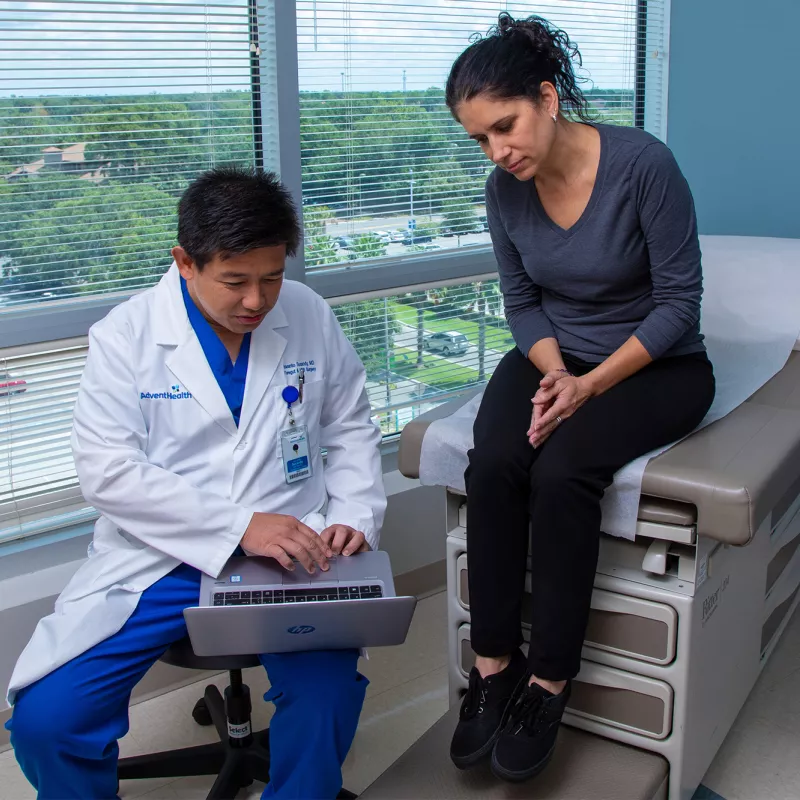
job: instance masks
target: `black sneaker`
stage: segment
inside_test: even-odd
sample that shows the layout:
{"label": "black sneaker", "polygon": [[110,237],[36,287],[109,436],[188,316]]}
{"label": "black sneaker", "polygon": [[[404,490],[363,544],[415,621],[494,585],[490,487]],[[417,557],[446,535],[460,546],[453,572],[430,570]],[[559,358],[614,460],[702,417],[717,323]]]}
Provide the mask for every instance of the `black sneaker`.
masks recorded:
{"label": "black sneaker", "polygon": [[496,776],[508,781],[517,782],[531,778],[543,770],[550,760],[554,752],[559,725],[571,692],[571,681],[559,695],[553,695],[538,684],[523,685],[517,693],[509,711],[507,723],[497,740],[492,755],[492,770]]}
{"label": "black sneaker", "polygon": [[500,732],[507,720],[507,712],[518,685],[524,680],[527,672],[527,660],[518,648],[505,669],[484,679],[474,666],[470,673],[468,690],[462,702],[458,723],[451,742],[450,755],[453,762],[459,769],[465,769],[474,765],[490,753]]}

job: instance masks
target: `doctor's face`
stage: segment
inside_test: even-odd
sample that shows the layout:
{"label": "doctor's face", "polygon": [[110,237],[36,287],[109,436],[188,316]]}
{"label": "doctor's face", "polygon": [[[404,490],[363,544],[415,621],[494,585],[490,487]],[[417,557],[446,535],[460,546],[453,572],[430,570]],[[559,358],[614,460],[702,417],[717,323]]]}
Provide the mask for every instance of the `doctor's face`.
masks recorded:
{"label": "doctor's face", "polygon": [[182,277],[186,280],[190,295],[202,313],[212,325],[236,334],[243,334],[254,331],[277,302],[284,277],[286,253],[285,244],[254,249],[246,253],[223,259],[217,254],[199,271],[190,256],[180,247],[174,248],[172,252]]}

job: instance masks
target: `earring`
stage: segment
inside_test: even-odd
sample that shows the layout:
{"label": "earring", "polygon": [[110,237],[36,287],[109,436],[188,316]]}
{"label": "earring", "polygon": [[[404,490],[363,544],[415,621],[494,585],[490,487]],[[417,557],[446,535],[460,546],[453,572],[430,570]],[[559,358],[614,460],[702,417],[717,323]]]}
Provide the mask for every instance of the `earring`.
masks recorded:
{"label": "earring", "polygon": [[556,123],[558,122],[558,118],[556,113],[552,114],[552,119],[554,123]]}

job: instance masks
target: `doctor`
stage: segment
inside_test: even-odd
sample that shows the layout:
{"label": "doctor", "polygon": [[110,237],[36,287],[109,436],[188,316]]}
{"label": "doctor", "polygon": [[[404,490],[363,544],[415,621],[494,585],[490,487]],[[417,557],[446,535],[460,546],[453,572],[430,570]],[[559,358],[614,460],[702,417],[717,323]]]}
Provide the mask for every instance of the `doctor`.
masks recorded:
{"label": "doctor", "polygon": [[[84,497],[100,512],[88,558],[57,600],[54,614],[42,620],[17,664],[8,693],[15,710],[8,725],[18,761],[42,800],[76,798],[87,800],[116,797],[118,742],[127,732],[130,691],[170,644],[186,636],[182,609],[197,604],[201,572],[216,576],[240,545],[247,553],[273,557],[288,569],[327,570],[329,557],[376,547],[386,506],[379,455],[380,432],[371,421],[363,367],[327,304],[304,285],[284,280],[285,257],[295,251],[301,231],[288,193],[271,174],[225,168],[206,172],[187,189],[179,204],[178,246],[172,250],[175,262],[157,286],[120,305],[91,329],[89,351],[74,415],[73,451]],[[354,737],[367,683],[357,671],[356,651],[261,655],[271,681],[270,699],[277,705],[271,728],[273,766],[264,798],[334,798],[342,787],[341,766]],[[284,459],[284,431],[300,432],[294,458]]]}

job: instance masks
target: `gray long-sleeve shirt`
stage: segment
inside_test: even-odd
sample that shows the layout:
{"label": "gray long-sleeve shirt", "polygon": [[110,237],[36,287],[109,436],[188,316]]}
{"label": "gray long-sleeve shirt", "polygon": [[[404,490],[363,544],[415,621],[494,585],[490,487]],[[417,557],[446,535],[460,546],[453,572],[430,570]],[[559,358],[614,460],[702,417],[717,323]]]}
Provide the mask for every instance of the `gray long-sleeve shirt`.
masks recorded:
{"label": "gray long-sleeve shirt", "polygon": [[705,350],[699,326],[702,285],[701,258],[693,200],[687,184],[670,150],[652,135],[634,128],[597,125],[601,142],[600,159],[594,188],[584,213],[570,229],[562,229],[546,215],[533,180],[522,182],[498,167],[490,174],[486,186],[487,219],[497,261],[507,319],[518,348],[526,355],[540,339],[555,337],[564,353],[594,364],[602,361],[634,335],[654,359]]}

